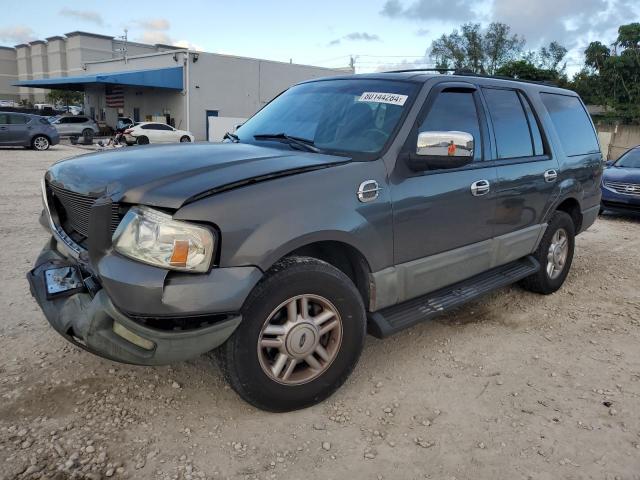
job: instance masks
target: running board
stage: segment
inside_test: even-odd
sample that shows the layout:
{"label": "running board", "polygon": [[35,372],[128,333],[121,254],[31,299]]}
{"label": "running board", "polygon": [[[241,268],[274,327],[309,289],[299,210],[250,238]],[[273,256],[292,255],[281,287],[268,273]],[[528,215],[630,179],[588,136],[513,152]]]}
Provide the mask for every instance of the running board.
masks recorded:
{"label": "running board", "polygon": [[510,285],[535,273],[540,269],[540,264],[534,257],[528,256],[505,265],[498,267],[457,283],[428,294],[368,314],[368,330],[370,334],[378,338],[385,338],[411,326],[437,316],[478,298],[496,289]]}

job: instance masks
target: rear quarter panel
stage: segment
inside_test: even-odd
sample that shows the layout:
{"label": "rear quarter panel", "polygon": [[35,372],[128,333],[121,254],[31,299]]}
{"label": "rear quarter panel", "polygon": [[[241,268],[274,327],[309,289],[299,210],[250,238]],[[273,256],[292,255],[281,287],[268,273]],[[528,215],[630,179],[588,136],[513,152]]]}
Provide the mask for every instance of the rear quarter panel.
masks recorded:
{"label": "rear quarter panel", "polygon": [[[580,155],[568,156],[562,146],[561,140],[549,114],[539,95],[547,90],[543,89],[535,93],[531,91],[529,95],[543,125],[552,155],[557,159],[559,170],[559,175],[553,201],[546,215],[547,220],[557,205],[568,198],[575,198],[579,203],[582,211],[599,205],[601,194],[600,185],[604,166],[601,152],[591,153]],[[561,93],[575,95],[573,92],[551,90],[547,93]],[[594,125],[589,117],[595,139],[598,141]]]}

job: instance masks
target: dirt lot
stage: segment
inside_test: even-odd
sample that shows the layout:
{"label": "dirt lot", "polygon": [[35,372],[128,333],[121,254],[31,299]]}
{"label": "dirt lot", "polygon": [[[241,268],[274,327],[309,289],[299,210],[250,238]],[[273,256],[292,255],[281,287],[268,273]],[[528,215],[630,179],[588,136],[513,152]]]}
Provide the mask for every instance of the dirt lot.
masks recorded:
{"label": "dirt lot", "polygon": [[511,287],[430,323],[420,325],[383,342],[370,338],[354,375],[336,395],[319,406],[289,414],[268,414],[246,405],[225,385],[215,362],[208,357],[170,367],[146,368],[116,364],[76,349],[51,329],[29,294],[25,274],[47,237],[37,221],[40,206],[39,181],[47,165],[58,159],[85,152],[60,145],[45,153],[0,149],[2,184],[0,192],[0,264],[4,278],[0,295],[0,478],[230,479],[419,479],[640,479],[640,219],[604,215],[590,230],[578,238],[574,266],[562,291],[546,298]]}

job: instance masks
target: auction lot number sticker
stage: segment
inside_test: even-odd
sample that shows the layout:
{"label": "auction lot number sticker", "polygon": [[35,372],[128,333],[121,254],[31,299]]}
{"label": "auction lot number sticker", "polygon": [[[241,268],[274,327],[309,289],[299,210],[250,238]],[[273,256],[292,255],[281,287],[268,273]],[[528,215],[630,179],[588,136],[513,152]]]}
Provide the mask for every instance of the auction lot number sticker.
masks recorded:
{"label": "auction lot number sticker", "polygon": [[408,97],[407,95],[395,94],[391,93],[375,92],[364,92],[357,101],[362,102],[368,102],[383,103],[395,105],[402,106],[404,105]]}

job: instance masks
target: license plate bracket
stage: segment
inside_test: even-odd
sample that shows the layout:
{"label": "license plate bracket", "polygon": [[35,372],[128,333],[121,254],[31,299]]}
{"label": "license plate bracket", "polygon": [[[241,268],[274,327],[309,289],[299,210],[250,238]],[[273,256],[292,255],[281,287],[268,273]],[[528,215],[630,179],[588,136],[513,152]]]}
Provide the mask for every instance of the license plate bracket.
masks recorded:
{"label": "license plate bracket", "polygon": [[44,271],[44,281],[48,300],[49,299],[58,297],[71,295],[84,290],[84,285],[81,273],[77,267],[73,266],[66,266],[49,269]]}

